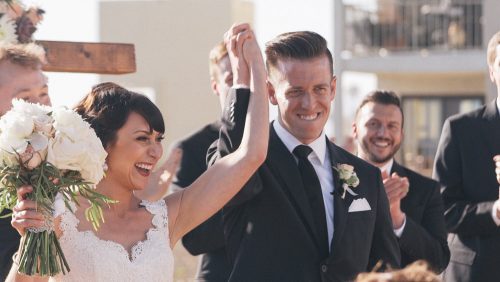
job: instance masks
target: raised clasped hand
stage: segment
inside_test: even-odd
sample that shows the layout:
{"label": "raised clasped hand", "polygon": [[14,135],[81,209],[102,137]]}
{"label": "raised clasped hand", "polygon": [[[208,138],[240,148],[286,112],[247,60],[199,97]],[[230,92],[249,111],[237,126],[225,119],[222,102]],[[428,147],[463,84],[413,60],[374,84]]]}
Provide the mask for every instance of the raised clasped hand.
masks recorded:
{"label": "raised clasped hand", "polygon": [[241,24],[233,24],[229,30],[224,35],[224,39],[231,63],[233,74],[233,85],[243,85],[250,86],[251,72],[251,68],[256,65],[263,66],[263,61],[261,51],[257,43],[255,35],[249,24],[245,23]]}

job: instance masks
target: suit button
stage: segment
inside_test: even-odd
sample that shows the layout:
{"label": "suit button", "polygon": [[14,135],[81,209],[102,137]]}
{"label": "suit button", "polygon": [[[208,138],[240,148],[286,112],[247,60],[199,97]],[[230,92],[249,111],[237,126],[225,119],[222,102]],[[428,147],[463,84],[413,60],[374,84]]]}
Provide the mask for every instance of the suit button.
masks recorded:
{"label": "suit button", "polygon": [[324,273],[326,273],[328,269],[327,265],[322,265],[321,267],[321,271]]}

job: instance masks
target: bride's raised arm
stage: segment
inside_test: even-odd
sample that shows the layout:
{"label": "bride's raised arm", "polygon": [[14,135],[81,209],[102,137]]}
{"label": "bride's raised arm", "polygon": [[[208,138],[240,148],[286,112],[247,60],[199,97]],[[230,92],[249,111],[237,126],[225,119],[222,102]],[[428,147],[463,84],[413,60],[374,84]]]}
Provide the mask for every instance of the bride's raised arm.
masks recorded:
{"label": "bride's raised arm", "polygon": [[[203,222],[223,207],[241,188],[256,171],[265,160],[267,152],[269,129],[268,106],[268,98],[266,84],[266,72],[262,55],[253,32],[248,24],[232,25],[232,27],[226,34],[226,41],[235,77],[240,77],[244,80],[250,78],[250,88],[251,92],[242,140],[238,148],[232,153],[220,159],[203,174],[191,185],[185,189],[171,195],[166,198],[168,208],[170,241],[172,247],[180,238],[195,227]],[[230,105],[228,109],[233,110]],[[234,81],[238,83],[243,81]]]}

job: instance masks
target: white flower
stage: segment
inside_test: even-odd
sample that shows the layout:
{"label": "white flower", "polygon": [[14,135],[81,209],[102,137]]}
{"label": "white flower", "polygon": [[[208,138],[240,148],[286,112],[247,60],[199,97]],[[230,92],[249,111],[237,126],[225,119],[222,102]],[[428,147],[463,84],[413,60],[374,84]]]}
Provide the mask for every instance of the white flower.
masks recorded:
{"label": "white flower", "polygon": [[[14,100],[12,109],[5,114],[0,120],[0,148],[8,152],[15,153],[13,152],[21,153],[25,152],[28,144],[32,144],[35,151],[43,150],[47,148],[49,134],[45,134],[46,131],[50,131],[52,127],[52,118],[48,115],[50,108],[35,104],[28,103],[22,100]],[[39,127],[41,133],[36,132]]]}
{"label": "white flower", "polygon": [[354,170],[354,167],[350,165],[346,164],[339,164],[337,168],[338,168],[339,176],[340,179],[347,179],[351,178],[351,176]]}
{"label": "white flower", "polygon": [[52,116],[54,120],[53,127],[58,132],[66,135],[72,139],[76,139],[87,138],[86,135],[90,127],[88,123],[84,121],[80,115],[74,111],[63,107],[53,109]]}
{"label": "white flower", "polygon": [[14,21],[9,17],[5,14],[4,15],[0,17],[0,42],[4,44],[14,44],[18,43],[18,41],[16,31],[16,26]]}
{"label": "white flower", "polygon": [[338,173],[339,179],[341,182],[343,191],[341,195],[342,199],[346,198],[345,197],[346,192],[350,192],[348,193],[356,197],[357,194],[353,192],[351,188],[354,188],[358,186],[360,182],[355,171],[353,166],[346,164],[339,164],[335,167],[333,167]]}
{"label": "white flower", "polygon": [[48,115],[51,111],[52,110],[49,106],[27,102],[21,99],[16,99],[12,100],[12,110],[17,112],[24,113],[33,117],[36,117],[40,119],[51,120],[53,120]]}
{"label": "white flower", "polygon": [[25,100],[16,99],[12,101],[13,108],[11,109],[24,115],[31,116],[33,120],[34,124],[34,131],[49,137],[53,129],[52,125],[53,119],[49,113],[51,112],[51,108],[47,106],[39,104],[35,104],[24,101]]}
{"label": "white flower", "polygon": [[29,143],[27,141],[33,131],[34,126],[33,119],[29,116],[11,110],[4,115],[0,120],[0,148],[6,151],[11,153],[18,152],[23,153]]}
{"label": "white flower", "polygon": [[88,123],[83,120],[76,112],[64,108],[54,109],[53,116],[54,120],[55,136],[49,142],[47,161],[51,163],[58,168],[79,171],[83,179],[96,184],[101,180],[104,175],[103,166],[107,154],[95,133]]}

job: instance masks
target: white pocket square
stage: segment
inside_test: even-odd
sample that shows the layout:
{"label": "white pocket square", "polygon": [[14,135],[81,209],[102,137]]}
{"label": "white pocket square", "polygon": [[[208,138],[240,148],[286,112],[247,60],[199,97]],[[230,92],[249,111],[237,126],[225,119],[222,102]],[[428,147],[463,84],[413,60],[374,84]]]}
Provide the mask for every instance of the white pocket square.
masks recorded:
{"label": "white pocket square", "polygon": [[365,198],[359,198],[361,199],[356,199],[353,201],[349,207],[348,212],[354,212],[367,211],[371,210],[371,208],[368,202]]}

